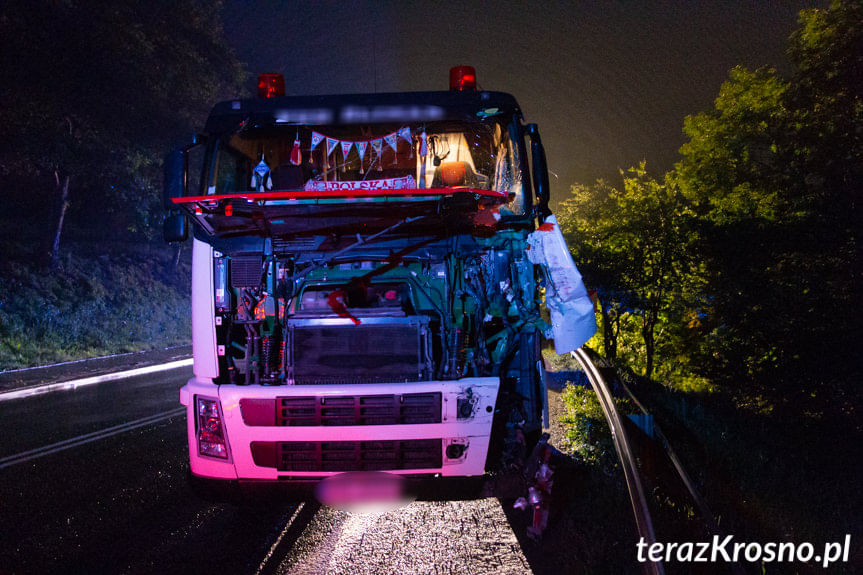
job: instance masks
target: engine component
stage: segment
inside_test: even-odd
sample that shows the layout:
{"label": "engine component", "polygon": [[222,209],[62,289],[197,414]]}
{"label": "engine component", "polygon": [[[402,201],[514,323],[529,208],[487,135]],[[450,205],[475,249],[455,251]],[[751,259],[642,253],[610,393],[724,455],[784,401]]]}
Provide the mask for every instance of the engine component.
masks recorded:
{"label": "engine component", "polygon": [[287,322],[287,378],[297,384],[371,383],[417,381],[430,378],[432,366],[427,316],[395,317],[360,317],[357,325],[348,318],[327,316],[308,318],[290,318]]}
{"label": "engine component", "polygon": [[261,352],[264,371],[263,380],[266,383],[279,383],[279,376],[283,365],[284,353],[284,349],[282,343],[282,330],[281,326],[277,324],[270,335],[263,337],[261,345]]}
{"label": "engine component", "polygon": [[261,256],[256,255],[252,256],[236,256],[231,259],[230,274],[231,282],[231,286],[235,288],[258,288],[261,283],[262,273],[263,269]]}

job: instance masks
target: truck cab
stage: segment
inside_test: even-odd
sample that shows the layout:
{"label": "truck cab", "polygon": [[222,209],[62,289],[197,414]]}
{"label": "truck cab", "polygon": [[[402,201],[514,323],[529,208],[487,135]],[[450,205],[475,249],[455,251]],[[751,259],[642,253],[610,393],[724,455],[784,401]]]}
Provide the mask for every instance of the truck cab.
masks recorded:
{"label": "truck cab", "polygon": [[[173,153],[166,163],[166,239],[182,240],[188,221],[193,229],[192,307],[194,375],[179,393],[187,410],[190,469],[197,486],[247,490],[277,486],[287,491],[349,472],[383,473],[413,480],[481,477],[518,459],[540,435],[547,402],[539,347],[545,335],[578,347],[594,332],[592,307],[548,207],[548,185],[543,148],[535,125],[525,125],[517,102],[510,94],[477,90],[473,68],[453,68],[449,91],[376,94],[286,97],[279,75],[261,75],[258,98],[225,101],[214,106],[198,144],[203,157],[199,173],[189,167],[190,146]],[[551,296],[551,325],[540,306]]]}

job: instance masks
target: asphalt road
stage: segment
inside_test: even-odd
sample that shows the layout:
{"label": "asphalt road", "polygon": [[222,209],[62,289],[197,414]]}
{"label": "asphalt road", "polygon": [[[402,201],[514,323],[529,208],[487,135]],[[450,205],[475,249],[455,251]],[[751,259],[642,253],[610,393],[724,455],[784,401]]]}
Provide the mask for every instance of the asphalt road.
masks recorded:
{"label": "asphalt road", "polygon": [[[178,389],[192,369],[182,369],[0,403],[0,573],[74,572],[79,573],[165,573],[184,572],[237,573],[255,572],[291,516],[292,507],[275,505],[264,510],[215,505],[196,499],[186,484],[185,420],[178,408]],[[59,450],[56,443],[83,436],[74,446]],[[33,450],[54,444],[43,456]],[[21,460],[9,456],[29,452],[34,454]],[[128,421],[140,426],[127,429]]]}
{"label": "asphalt road", "polygon": [[263,509],[210,504],[196,498],[187,485],[185,420],[178,402],[178,389],[192,371],[188,368],[14,400],[0,403],[0,573],[261,573],[531,573],[530,567],[500,503],[495,499],[461,502],[420,502],[386,513],[354,514],[308,505],[303,509],[276,502]]}

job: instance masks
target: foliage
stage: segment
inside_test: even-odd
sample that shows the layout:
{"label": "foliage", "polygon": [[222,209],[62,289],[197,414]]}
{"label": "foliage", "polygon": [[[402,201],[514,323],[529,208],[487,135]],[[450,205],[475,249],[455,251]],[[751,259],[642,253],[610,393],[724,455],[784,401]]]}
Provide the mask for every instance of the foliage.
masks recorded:
{"label": "foliage", "polygon": [[836,1],[826,10],[801,11],[799,28],[790,37],[789,54],[795,70],[785,78],[772,69],[733,68],[710,110],[686,118],[680,163],[660,181],[647,176],[643,165],[625,172],[622,190],[603,183],[573,186],[573,196],[563,204],[560,221],[588,284],[597,289],[602,315],[602,351],[608,358],[683,388],[702,389],[719,384],[745,394],[765,394],[773,401],[804,404],[846,396],[861,367],[857,354],[847,354],[847,342],[861,340],[861,326],[855,319],[860,293],[859,240],[861,229],[859,191],[863,186],[863,3]]}
{"label": "foliage", "polygon": [[[138,0],[121,0],[107,4],[72,0],[39,0],[27,3],[6,3],[0,13],[0,120],[5,132],[0,144],[0,186],[5,208],[0,216],[0,369],[183,342],[189,339],[188,270],[174,270],[169,249],[156,240],[162,212],[159,194],[162,157],[171,147],[187,141],[193,130],[201,125],[212,102],[238,94],[245,73],[223,39],[219,3],[188,0],[155,3]],[[53,243],[63,233],[63,254]],[[43,269],[51,254],[52,271]]]}
{"label": "foliage", "polygon": [[820,417],[812,412],[793,419],[770,398],[751,393],[745,400],[725,393],[686,393],[628,378],[623,379],[637,391],[640,400],[650,406],[666,435],[715,513],[720,514],[722,527],[740,539],[805,541],[839,539],[854,529],[860,518],[848,502],[858,500],[862,469],[857,465],[849,465],[847,454],[857,448],[859,429],[851,418],[843,417]]}
{"label": "foliage", "polygon": [[616,454],[609,429],[595,392],[589,388],[568,382],[561,395],[565,411],[560,420],[565,429],[565,449],[587,463],[608,471],[613,470]]}
{"label": "foliage", "polygon": [[693,313],[698,304],[694,287],[698,282],[696,263],[691,256],[694,237],[690,229],[692,218],[673,180],[658,181],[650,177],[643,164],[624,173],[623,188],[618,190],[601,181],[592,186],[576,185],[572,188],[573,196],[562,204],[560,212],[561,224],[589,285],[596,286],[601,309],[602,348],[607,357],[640,364],[645,375],[653,375],[657,351],[663,348],[667,325],[682,318],[682,314]]}
{"label": "foliage", "polygon": [[158,219],[158,183],[161,159],[167,150],[201,124],[212,101],[237,92],[244,73],[223,40],[219,18],[219,5],[193,0],[165,3],[124,0],[107,5],[91,2],[42,0],[37,2],[6,4],[0,18],[0,96],[4,102],[0,112],[5,137],[0,145],[0,172],[4,174],[5,218],[37,215],[46,232],[54,233],[59,188],[67,176],[71,178],[70,224],[90,228],[97,213],[105,236],[134,233],[141,237],[151,237]]}
{"label": "foliage", "polygon": [[547,370],[554,372],[560,372],[573,371],[578,369],[579,365],[576,359],[569,354],[564,354],[558,355],[554,350],[549,340],[545,340],[545,346],[542,350],[542,354],[543,362]]}
{"label": "foliage", "polygon": [[807,395],[817,386],[847,378],[860,364],[842,352],[846,341],[859,341],[860,328],[853,319],[859,274],[856,262],[861,225],[859,202],[855,196],[863,184],[863,169],[859,160],[863,152],[863,4],[835,2],[829,10],[803,10],[799,29],[792,35],[789,53],[797,69],[786,81],[773,70],[749,71],[736,67],[720,91],[713,110],[686,119],[684,129],[690,140],[681,148],[681,160],[672,176],[698,216],[699,252],[706,269],[705,297],[711,304],[714,374],[725,373],[730,381],[760,386],[769,393]]}
{"label": "foliage", "polygon": [[15,255],[6,259],[0,266],[4,287],[0,294],[0,370],[100,355],[187,343],[191,340],[189,291],[190,271],[188,263],[183,261],[178,270],[172,270],[173,263],[166,252],[128,244],[117,245],[108,256],[101,247],[76,245],[77,256],[69,255],[55,273],[45,273],[26,265],[33,252],[27,245],[8,241],[1,246],[6,253]]}
{"label": "foliage", "polygon": [[[644,259],[634,235],[680,242],[685,253],[669,258],[682,263],[663,277],[665,289],[678,297],[664,299],[657,317],[655,376],[666,388],[639,377],[636,392],[662,419],[663,430],[693,469],[703,471],[703,492],[722,514],[725,529],[754,541],[780,537],[805,541],[821,535],[847,533],[858,516],[848,506],[860,484],[860,468],[847,462],[859,442],[861,357],[855,348],[863,338],[859,321],[861,212],[859,198],[863,177],[863,3],[834,1],[828,9],[804,10],[788,45],[792,72],[781,76],[776,70],[733,68],[710,109],[685,119],[680,161],[662,182],[645,186],[661,199],[657,186],[672,190],[678,225],[651,227],[656,203],[634,195],[644,206],[644,215],[623,209],[618,198],[630,192],[626,185],[619,191],[601,182],[593,186],[575,186],[561,221],[588,283],[597,289],[603,312],[601,343],[606,357],[612,344],[619,364],[643,369],[648,353],[640,326],[651,299],[629,296],[650,284],[652,260]],[[581,421],[591,415],[584,392],[574,392],[568,404],[570,420]],[[587,426],[572,437],[584,444]],[[663,241],[650,243],[662,252]]]}
{"label": "foliage", "polygon": [[745,218],[773,218],[787,209],[780,191],[787,182],[781,176],[782,161],[776,143],[788,114],[782,101],[788,86],[770,68],[753,72],[737,66],[730,73],[729,78],[722,86],[713,111],[687,117],[684,123],[684,132],[689,138],[680,151],[684,159],[674,176],[682,192],[691,203],[699,216],[713,222],[724,223]]}

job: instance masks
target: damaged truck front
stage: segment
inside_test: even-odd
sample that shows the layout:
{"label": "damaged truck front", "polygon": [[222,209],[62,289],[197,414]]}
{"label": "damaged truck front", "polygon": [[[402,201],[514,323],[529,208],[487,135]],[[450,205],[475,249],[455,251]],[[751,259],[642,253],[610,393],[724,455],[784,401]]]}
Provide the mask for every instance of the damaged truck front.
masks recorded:
{"label": "damaged truck front", "polygon": [[[187,222],[193,222],[192,304],[194,376],[179,392],[187,409],[190,467],[194,484],[201,490],[244,494],[276,486],[299,494],[304,485],[347,472],[382,472],[412,479],[478,478],[515,460],[540,436],[546,402],[540,351],[542,337],[554,335],[558,353],[579,347],[595,330],[592,307],[548,206],[548,184],[544,154],[536,126],[522,124],[522,114],[512,95],[478,90],[463,73],[450,91],[285,98],[277,78],[262,76],[260,98],[222,102],[213,109],[199,143],[203,158],[200,171],[188,168],[191,146],[173,153],[166,162],[166,240],[184,240]],[[552,326],[544,322],[540,310],[543,290],[552,312]]]}

